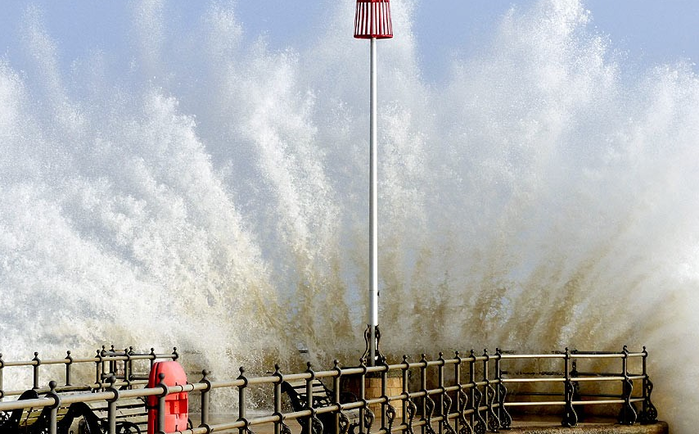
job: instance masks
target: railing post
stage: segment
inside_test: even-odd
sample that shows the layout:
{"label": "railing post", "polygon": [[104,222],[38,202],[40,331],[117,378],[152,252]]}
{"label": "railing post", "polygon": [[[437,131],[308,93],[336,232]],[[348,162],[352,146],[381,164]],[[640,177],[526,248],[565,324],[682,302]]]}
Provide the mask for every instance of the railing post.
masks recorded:
{"label": "railing post", "polygon": [[101,373],[101,369],[100,369],[102,357],[100,350],[96,351],[95,372],[95,382],[99,385],[100,389],[102,385]]}
{"label": "railing post", "polygon": [[54,381],[50,381],[49,384],[50,391],[45,395],[54,399],[54,404],[49,406],[50,410],[49,427],[49,434],[57,434],[57,425],[58,409],[61,403],[60,396],[56,393],[56,389],[57,383]]}
{"label": "railing post", "polygon": [[438,387],[441,393],[440,393],[438,401],[439,408],[443,418],[443,422],[439,424],[438,431],[439,434],[443,434],[444,430],[444,424],[448,422],[448,411],[445,411],[444,404],[445,404],[444,393],[445,393],[444,386],[444,369],[445,361],[442,352],[439,352],[439,359],[440,363],[438,366]]}
{"label": "railing post", "polygon": [[625,425],[633,425],[637,419],[637,413],[631,401],[631,397],[633,390],[633,381],[629,378],[628,367],[628,360],[629,352],[627,346],[624,345],[622,353],[622,374],[624,378],[622,381],[622,386],[624,403],[619,414],[618,423]]}
{"label": "railing post", "polygon": [[273,385],[273,401],[274,411],[273,415],[277,417],[279,420],[274,422],[274,434],[281,434],[281,424],[283,423],[282,404],[282,396],[281,398],[282,391],[283,375],[281,374],[279,365],[275,363],[275,370],[273,376],[277,377],[277,381]]}
{"label": "railing post", "polygon": [[309,378],[306,379],[306,394],[307,398],[306,407],[311,413],[308,417],[308,421],[303,434],[322,434],[322,422],[316,417],[316,410],[314,406],[313,391],[313,382],[315,378],[315,373],[312,368],[312,364],[307,361],[307,368],[305,372],[309,374]]}
{"label": "railing post", "polygon": [[133,346],[129,346],[129,350],[128,352],[129,358],[128,362],[129,366],[130,380],[134,380],[134,369],[133,367],[134,361],[132,357],[135,353]]}
{"label": "railing post", "polygon": [[116,375],[118,370],[117,371],[117,366],[118,362],[115,359],[116,354],[116,350],[113,344],[112,344],[109,351],[107,355],[110,359],[109,366],[109,370],[110,374]]}
{"label": "railing post", "polygon": [[[575,380],[575,378],[579,377],[579,373],[577,369],[577,360],[573,359],[571,361],[571,370],[570,374],[573,382],[574,391],[573,396],[573,401],[581,401],[581,383]],[[582,422],[586,416],[585,410],[585,406],[581,405],[572,407],[575,409],[578,420],[578,422]],[[575,354],[579,351],[575,350],[571,350],[571,355]]]}
{"label": "railing post", "polygon": [[575,389],[571,375],[571,356],[569,348],[565,347],[564,368],[565,381],[564,385],[565,389],[565,408],[564,417],[562,421],[562,426],[571,427],[577,425],[578,420],[577,415],[573,406],[573,400],[575,393]]}
{"label": "railing post", "polygon": [[456,433],[449,420],[451,410],[453,402],[445,388],[445,377],[444,373],[446,364],[446,360],[444,358],[444,354],[440,351],[439,356],[440,362],[438,376],[439,387],[441,391],[440,398],[440,413],[443,419],[440,425],[440,434],[445,431],[449,434],[456,434]]}
{"label": "railing post", "polygon": [[205,384],[206,388],[202,390],[201,395],[201,412],[200,427],[205,427],[208,433],[212,432],[209,426],[210,406],[210,395],[212,386],[210,380],[208,379],[209,371],[205,369],[202,372],[202,378],[199,382]]}
{"label": "railing post", "polygon": [[486,421],[488,428],[491,432],[498,432],[500,424],[499,420],[495,412],[495,407],[494,407],[496,391],[492,386],[489,376],[489,362],[491,357],[488,353],[487,349],[484,349],[483,358],[484,356],[483,367],[483,380],[485,384],[484,389],[485,403],[487,408],[486,413]]}
{"label": "railing post", "polygon": [[119,398],[119,392],[115,386],[116,378],[115,376],[110,376],[107,381],[111,384],[106,390],[113,393],[113,397],[107,401],[108,403],[108,432],[111,434],[116,434],[117,402]]}
{"label": "railing post", "polygon": [[4,397],[3,372],[4,370],[4,362],[2,353],[0,353],[0,402],[2,402]]}
{"label": "railing post", "polygon": [[456,412],[458,416],[455,420],[455,431],[460,433],[460,426],[464,408],[461,397],[463,392],[463,387],[461,383],[461,367],[462,359],[459,351],[455,351],[455,359],[457,360],[455,364],[454,375],[454,382],[458,389],[455,395],[456,401]]}
{"label": "railing post", "polygon": [[407,355],[403,355],[402,362],[402,395],[404,398],[402,401],[403,412],[402,419],[402,424],[406,426],[408,434],[414,434],[412,423],[415,415],[417,411],[417,407],[410,397],[409,382],[409,375],[410,377],[408,357]]}
{"label": "railing post", "polygon": [[100,369],[100,388],[103,389],[104,387],[104,383],[107,377],[106,373],[106,369],[107,361],[104,360],[107,354],[105,346],[102,346],[102,348],[100,352],[100,362],[101,360]]}
{"label": "railing post", "polygon": [[363,403],[359,410],[359,434],[365,434],[365,430],[364,423],[368,406],[366,398],[366,385],[367,363],[366,358],[362,357],[360,360],[360,367],[362,368],[362,372],[360,376],[359,395],[359,401]]}
{"label": "railing post", "polygon": [[420,367],[420,382],[421,392],[423,393],[423,397],[421,401],[421,410],[423,423],[421,429],[422,434],[433,434],[434,432],[431,425],[431,419],[434,409],[434,403],[428,395],[427,380],[427,363],[426,354],[421,354]]}
{"label": "railing post", "polygon": [[244,374],[245,371],[243,367],[239,367],[240,374],[237,379],[243,381],[243,384],[238,386],[239,397],[239,401],[238,405],[239,409],[238,421],[242,421],[244,423],[243,427],[239,427],[239,434],[245,434],[249,432],[249,426],[248,421],[246,417],[246,390],[248,383],[248,381]]}
{"label": "railing post", "polygon": [[[336,375],[333,378],[333,404],[340,405],[341,403],[341,383],[342,369],[341,371],[339,360],[335,359],[333,362],[333,369]],[[340,433],[339,423],[340,425],[340,414],[341,410],[337,410],[339,411],[333,413],[333,429],[329,432],[336,434]]]}
{"label": "railing post", "polygon": [[66,357],[67,363],[66,361],[65,381],[65,385],[67,386],[71,386],[71,370],[73,362],[73,358],[70,351],[68,349]]}
{"label": "railing post", "polygon": [[475,381],[475,352],[472,348],[470,352],[469,369],[469,382],[471,387],[470,390],[470,401],[469,405],[471,410],[472,410],[470,419],[471,427],[475,427],[476,419],[476,415],[479,411],[478,406],[476,402],[476,396],[478,393]]}
{"label": "railing post", "polygon": [[485,432],[487,424],[481,413],[481,404],[483,397],[483,395],[479,389],[476,380],[476,360],[475,351],[472,349],[470,353],[470,373],[471,395],[471,407],[473,410],[471,418],[471,425],[476,432],[481,433]]}
{"label": "railing post", "polygon": [[500,429],[510,429],[512,421],[511,416],[505,407],[505,402],[507,393],[507,389],[503,382],[502,365],[502,352],[500,348],[496,348],[496,357],[495,366],[497,386],[498,418],[500,422]]}
{"label": "railing post", "polygon": [[34,358],[32,359],[33,365],[33,389],[39,389],[39,371],[41,363],[41,361],[38,356],[39,352],[35,352],[34,354]]}
{"label": "railing post", "polygon": [[128,389],[132,388],[131,384],[132,376],[132,362],[131,358],[132,356],[130,352],[130,348],[124,348],[124,354],[126,358],[123,365],[124,367],[124,380]]}
{"label": "railing post", "polygon": [[168,386],[164,383],[165,375],[164,373],[160,373],[158,386],[163,390],[160,396],[159,394],[158,405],[158,411],[157,426],[154,432],[161,434],[165,433],[166,418],[165,420],[166,412],[166,398],[168,394]]}
{"label": "railing post", "polygon": [[381,412],[382,424],[381,429],[387,434],[391,434],[396,415],[396,410],[390,402],[389,400],[388,389],[389,367],[386,360],[386,357],[380,355],[380,365],[385,367],[385,370],[381,374],[381,395],[384,400],[381,407]]}
{"label": "railing post", "polygon": [[643,372],[643,409],[640,418],[641,424],[646,424],[655,423],[657,420],[657,411],[651,400],[651,395],[653,388],[653,384],[649,378],[647,371],[647,359],[648,353],[645,345],[643,348],[642,364]]}

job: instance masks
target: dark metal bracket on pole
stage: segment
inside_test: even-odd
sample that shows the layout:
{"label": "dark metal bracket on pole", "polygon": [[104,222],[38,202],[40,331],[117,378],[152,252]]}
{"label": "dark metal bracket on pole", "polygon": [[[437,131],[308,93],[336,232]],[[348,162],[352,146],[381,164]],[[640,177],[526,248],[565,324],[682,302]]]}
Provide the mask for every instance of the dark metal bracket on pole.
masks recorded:
{"label": "dark metal bracket on pole", "polygon": [[[378,325],[374,326],[372,330],[372,325],[368,325],[364,333],[366,348],[361,358],[367,361],[367,366],[376,366],[385,363],[386,358],[380,351],[379,347],[381,336],[380,330]],[[374,358],[372,364],[371,356],[372,348],[374,351]]]}

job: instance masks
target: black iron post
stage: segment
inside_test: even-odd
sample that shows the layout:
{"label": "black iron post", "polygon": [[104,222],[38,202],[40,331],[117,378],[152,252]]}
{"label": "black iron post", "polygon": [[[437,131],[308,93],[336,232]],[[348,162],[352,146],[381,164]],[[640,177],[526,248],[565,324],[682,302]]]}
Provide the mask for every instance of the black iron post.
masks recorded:
{"label": "black iron post", "polygon": [[71,351],[67,351],[66,360],[65,386],[71,386],[71,369],[73,362],[73,358],[71,354]]}
{"label": "black iron post", "polygon": [[624,403],[620,412],[618,420],[620,424],[627,425],[633,425],[637,418],[637,413],[631,401],[631,397],[633,390],[633,381],[629,378],[628,367],[628,360],[629,352],[627,346],[625,345],[622,352],[622,373],[623,377],[622,384]]}
{"label": "black iron post", "polygon": [[32,359],[33,365],[33,388],[35,389],[39,389],[39,371],[41,363],[41,361],[38,356],[39,352],[35,352],[34,354],[34,358]]}
{"label": "black iron post", "polygon": [[46,396],[54,399],[54,403],[50,406],[49,405],[50,410],[49,429],[49,434],[57,434],[57,425],[58,409],[61,403],[60,396],[56,393],[56,389],[57,383],[54,381],[50,381],[49,384],[50,391],[48,392]]}
{"label": "black iron post", "polygon": [[0,402],[2,402],[4,395],[3,375],[4,367],[4,362],[2,353],[0,353]]}
{"label": "black iron post", "polygon": [[237,378],[238,380],[242,380],[242,384],[238,386],[239,403],[238,404],[239,410],[238,421],[242,421],[244,425],[239,428],[239,434],[246,434],[249,428],[248,423],[246,416],[246,390],[248,383],[248,381],[244,374],[245,370],[243,367],[239,367],[240,374]]}
{"label": "black iron post", "polygon": [[368,406],[366,396],[366,384],[367,364],[367,360],[363,356],[360,360],[360,367],[362,368],[362,372],[360,376],[359,395],[359,401],[363,404],[359,411],[359,434],[365,434],[365,428],[364,423]]}
{"label": "black iron post", "polygon": [[107,381],[111,384],[106,390],[113,393],[113,397],[110,399],[108,399],[108,425],[109,433],[116,433],[117,402],[119,398],[119,392],[115,386],[116,378],[112,375]]}
{"label": "black iron post", "polygon": [[443,418],[442,423],[439,424],[438,433],[443,434],[445,424],[448,424],[448,409],[445,408],[445,403],[444,372],[445,360],[442,352],[439,352],[438,379],[438,388],[440,389],[439,402],[439,410]]}
{"label": "black iron post", "polygon": [[496,360],[495,364],[497,387],[498,414],[498,418],[500,422],[500,428],[505,429],[510,429],[512,421],[511,415],[510,415],[505,406],[505,402],[507,393],[507,389],[503,382],[502,361],[502,356],[503,352],[498,348],[496,348]]}
{"label": "black iron post", "polygon": [[[335,359],[333,362],[333,369],[336,374],[333,378],[333,404],[340,406],[341,402],[341,384],[342,370],[340,366],[339,360]],[[331,432],[335,434],[340,434],[340,419],[341,409],[333,413],[333,429]]]}
{"label": "black iron post", "polygon": [[200,427],[205,427],[207,430],[207,434],[211,431],[209,426],[210,404],[210,396],[212,387],[211,382],[207,376],[211,373],[207,370],[205,368],[202,372],[202,378],[199,382],[205,384],[205,388],[201,391],[201,412]]}
{"label": "black iron post", "polygon": [[408,434],[413,434],[412,422],[416,411],[416,406],[410,397],[409,380],[409,364],[407,355],[403,355],[402,362],[402,398],[403,396],[402,405],[403,409],[402,422],[403,425],[407,426],[407,430]]}
{"label": "black iron post", "polygon": [[564,417],[562,421],[562,426],[572,427],[578,424],[578,418],[573,405],[573,401],[575,393],[575,388],[572,380],[571,371],[571,354],[569,348],[565,348],[564,363],[564,369],[565,381],[564,385],[565,389],[565,410]]}
{"label": "black iron post", "polygon": [[489,376],[489,362],[491,357],[488,353],[487,349],[484,349],[483,358],[484,356],[483,367],[483,380],[485,384],[484,389],[485,402],[487,409],[486,413],[487,425],[491,432],[497,432],[500,426],[500,422],[495,411],[495,406],[496,398],[495,400],[496,392],[491,383]]}
{"label": "black iron post", "polygon": [[159,381],[158,385],[162,390],[158,400],[158,410],[157,425],[154,431],[157,433],[164,434],[165,430],[166,420],[165,418],[166,414],[166,397],[168,394],[168,386],[164,383],[165,375],[164,373],[159,373]]}
{"label": "black iron post", "polygon": [[643,350],[642,362],[643,374],[643,409],[640,418],[641,424],[646,424],[655,423],[657,420],[657,411],[651,400],[651,396],[653,388],[653,384],[649,378],[647,371],[647,361],[648,353],[646,348],[644,345]]}

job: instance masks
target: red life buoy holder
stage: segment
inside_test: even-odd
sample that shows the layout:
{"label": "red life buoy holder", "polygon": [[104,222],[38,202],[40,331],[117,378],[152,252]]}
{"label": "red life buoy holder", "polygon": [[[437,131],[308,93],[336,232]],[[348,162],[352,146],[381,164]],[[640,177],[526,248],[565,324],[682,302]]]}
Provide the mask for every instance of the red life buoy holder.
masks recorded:
{"label": "red life buoy holder", "polygon": [[[154,434],[160,431],[167,432],[183,431],[187,429],[188,415],[188,393],[186,392],[168,394],[165,398],[165,427],[158,427],[158,418],[159,414],[158,407],[159,396],[147,396],[148,418],[148,434]],[[163,383],[168,386],[187,385],[186,375],[181,365],[175,361],[163,361],[154,363],[149,376],[148,388],[156,387],[160,382],[160,374],[164,374]]]}

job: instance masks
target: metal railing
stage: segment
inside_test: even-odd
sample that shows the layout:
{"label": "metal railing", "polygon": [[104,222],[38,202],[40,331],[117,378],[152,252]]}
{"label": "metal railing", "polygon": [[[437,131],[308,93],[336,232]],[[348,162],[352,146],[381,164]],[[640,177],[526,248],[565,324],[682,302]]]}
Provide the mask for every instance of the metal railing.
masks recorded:
{"label": "metal railing", "polygon": [[[175,347],[171,353],[157,354],[152,347],[149,353],[138,353],[132,347],[121,350],[112,346],[108,349],[104,346],[96,351],[96,356],[84,358],[74,358],[69,350],[64,358],[54,359],[41,359],[38,352],[34,352],[34,356],[31,360],[19,361],[5,361],[0,352],[0,402],[5,398],[19,396],[27,387],[15,390],[4,390],[4,379],[7,374],[21,375],[20,371],[31,370],[32,388],[39,393],[49,393],[49,388],[40,386],[42,378],[49,369],[54,373],[62,371],[62,379],[55,377],[50,379],[57,382],[56,391],[64,392],[89,389],[94,390],[103,389],[109,385],[108,380],[113,377],[120,381],[129,388],[145,385],[148,379],[148,374],[153,364],[159,360],[176,360],[180,357]],[[84,368],[94,371],[94,383],[86,384],[74,384],[75,371]]]}
{"label": "metal railing", "polygon": [[[511,427],[516,409],[557,408],[564,426],[574,426],[579,422],[581,409],[589,407],[601,407],[618,413],[617,422],[622,424],[651,423],[657,421],[657,412],[651,401],[652,384],[647,373],[647,351],[629,352],[625,346],[621,352],[602,353],[565,350],[548,354],[516,354],[497,350],[494,354],[470,352],[466,358],[457,352],[448,359],[443,354],[431,361],[424,354],[417,362],[410,362],[405,355],[400,363],[389,364],[384,359],[378,366],[367,366],[364,360],[359,366],[344,368],[336,360],[332,369],[316,372],[309,363],[305,372],[285,374],[276,366],[272,374],[249,378],[242,367],[236,379],[212,381],[206,369],[200,381],[180,386],[168,386],[162,383],[153,388],[138,388],[133,383],[123,390],[124,381],[111,383],[96,393],[60,392],[54,381],[44,398],[0,403],[0,411],[8,412],[19,408],[46,408],[51,411],[48,433],[55,434],[59,407],[65,408],[76,402],[94,403],[99,401],[112,403],[135,397],[157,396],[161,418],[165,413],[165,398],[168,394],[190,392],[190,403],[198,397],[201,410],[191,429],[184,430],[184,434],[201,434],[238,430],[239,434],[253,434],[253,430],[265,425],[276,434],[290,434],[289,421],[310,417],[314,423],[304,423],[303,434],[319,434],[323,428],[318,416],[327,412],[334,415],[335,427],[325,427],[326,432],[341,433],[341,421],[348,410],[360,411],[360,421],[371,406],[378,407],[377,421],[381,425],[371,432],[386,434],[393,432],[414,434],[417,428],[424,434],[456,434],[494,432]],[[299,411],[289,411],[282,398],[282,382],[306,380],[309,397],[306,408]],[[234,391],[238,400],[229,418],[212,423],[212,393],[218,390]],[[314,408],[312,382],[319,379],[331,387],[334,397],[331,405]],[[350,379],[358,383],[359,393],[355,402],[340,403],[340,393]],[[106,433],[115,434],[116,405],[110,405]],[[366,389],[367,380],[379,378],[379,390]],[[102,357],[101,362],[123,361],[123,355]],[[400,392],[389,392],[389,381],[400,383]],[[366,434],[360,423],[357,434]],[[617,391],[607,390],[611,384]],[[637,386],[641,387],[640,393],[634,391]]]}

